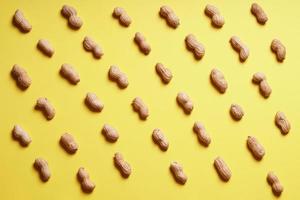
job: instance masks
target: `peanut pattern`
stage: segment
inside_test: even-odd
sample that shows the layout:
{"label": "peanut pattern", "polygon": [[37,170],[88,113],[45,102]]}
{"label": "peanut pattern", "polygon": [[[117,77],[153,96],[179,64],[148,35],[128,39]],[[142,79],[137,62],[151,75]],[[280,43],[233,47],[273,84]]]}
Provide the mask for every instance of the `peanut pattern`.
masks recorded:
{"label": "peanut pattern", "polygon": [[173,76],[171,71],[162,64],[161,63],[157,63],[155,67],[157,73],[161,79],[163,83],[168,84],[171,80]]}
{"label": "peanut pattern", "polygon": [[278,178],[275,174],[275,173],[271,171],[267,175],[267,182],[268,182],[272,189],[273,194],[276,196],[280,196],[284,189]]}
{"label": "peanut pattern", "polygon": [[225,21],[223,16],[221,15],[219,11],[215,6],[208,4],[207,6],[206,4],[205,10],[205,14],[212,19],[211,20],[212,25],[218,28],[220,28],[224,25]]}
{"label": "peanut pattern", "polygon": [[186,182],[188,178],[186,174],[184,173],[183,168],[178,162],[175,161],[170,164],[170,171],[171,171],[176,182],[182,185],[184,185]]}
{"label": "peanut pattern", "polygon": [[135,42],[138,46],[141,52],[145,54],[146,55],[148,55],[150,53],[151,49],[150,45],[147,42],[144,36],[139,32],[138,31],[135,35],[134,40]]}
{"label": "peanut pattern", "polygon": [[37,44],[37,48],[45,55],[49,57],[52,57],[55,51],[53,47],[51,45],[48,40],[44,39],[40,39]]}
{"label": "peanut pattern", "polygon": [[115,152],[114,159],[114,163],[116,167],[120,172],[121,174],[124,178],[128,178],[130,176],[131,172],[131,167],[128,162],[125,161],[121,153],[117,152],[116,154]]}
{"label": "peanut pattern", "polygon": [[268,20],[268,18],[266,14],[262,8],[261,6],[256,3],[253,3],[251,6],[251,13],[255,16],[258,23],[264,25]]}
{"label": "peanut pattern", "polygon": [[224,182],[228,182],[230,180],[231,176],[231,172],[229,168],[223,159],[219,157],[217,157],[214,161],[214,166],[219,176]]}
{"label": "peanut pattern", "polygon": [[190,114],[192,111],[194,107],[193,103],[188,95],[184,92],[179,92],[176,99],[179,106],[183,109],[186,114]]}
{"label": "peanut pattern", "polygon": [[47,161],[42,158],[37,158],[34,163],[34,167],[39,173],[40,178],[43,182],[47,182],[49,179],[51,175],[51,174]]}
{"label": "peanut pattern", "polygon": [[68,23],[70,27],[76,30],[80,29],[83,24],[83,22],[81,18],[77,16],[77,12],[75,8],[71,6],[67,5],[64,5],[61,10],[61,14],[68,20]]}
{"label": "peanut pattern", "polygon": [[166,19],[168,25],[173,28],[175,29],[180,25],[180,21],[179,19],[175,13],[172,9],[171,7],[167,6],[163,6],[159,8],[161,9],[160,10],[159,13],[161,17]]}
{"label": "peanut pattern", "polygon": [[197,41],[196,37],[192,34],[190,34],[186,36],[185,40],[186,46],[189,51],[193,52],[195,58],[198,60],[202,59],[202,58],[205,54],[205,49],[204,45]]}
{"label": "peanut pattern", "polygon": [[197,134],[198,139],[200,143],[206,147],[208,147],[211,142],[211,139],[205,128],[203,124],[199,122],[195,122],[193,128],[194,133]]}
{"label": "peanut pattern", "polygon": [[95,189],[96,185],[91,181],[88,173],[85,168],[81,167],[80,167],[77,173],[77,178],[81,185],[82,191],[86,193],[91,193]]}
{"label": "peanut pattern", "polygon": [[258,72],[254,74],[252,78],[252,82],[255,84],[259,85],[259,89],[261,94],[264,98],[268,98],[271,95],[272,91],[271,87],[270,86],[267,81],[265,74],[261,72]]}
{"label": "peanut pattern", "polygon": [[30,144],[32,140],[31,139],[29,135],[26,131],[21,128],[21,126],[17,125],[15,125],[12,131],[12,135],[13,139],[17,140],[20,144],[21,146],[26,147]]}
{"label": "peanut pattern", "polygon": [[78,73],[76,71],[74,67],[73,67],[69,64],[66,63],[62,65],[60,71],[60,75],[64,78],[68,80],[71,84],[76,85],[79,81],[80,83],[80,78]]}
{"label": "peanut pattern", "polygon": [[246,61],[249,56],[249,50],[247,46],[236,36],[232,36],[230,40],[231,45],[234,50],[239,53],[239,57],[241,62],[242,62]]}
{"label": "peanut pattern", "polygon": [[85,99],[85,103],[86,105],[91,111],[96,112],[101,112],[103,110],[104,106],[104,105],[100,100],[95,93],[89,92],[88,92]]}
{"label": "peanut pattern", "polygon": [[60,145],[64,148],[67,153],[71,154],[75,154],[78,149],[78,145],[71,134],[67,133],[65,133],[61,136],[60,141]]}
{"label": "peanut pattern", "polygon": [[113,143],[117,141],[119,137],[118,131],[114,128],[111,126],[107,124],[104,124],[104,125],[102,129],[102,133],[108,142],[109,142]]}
{"label": "peanut pattern", "polygon": [[117,18],[118,19],[120,24],[125,27],[128,27],[131,23],[132,21],[130,17],[123,8],[119,7],[115,7],[117,8],[114,8],[113,13],[113,17]]}
{"label": "peanut pattern", "polygon": [[26,33],[30,32],[32,28],[31,24],[29,22],[25,17],[22,11],[18,9],[15,12],[14,16],[13,17],[13,23],[21,32]]}
{"label": "peanut pattern", "polygon": [[283,62],[286,56],[286,49],[285,47],[280,40],[276,39],[275,39],[273,40],[272,41],[271,46],[271,50],[275,53],[276,57],[279,62]]}
{"label": "peanut pattern", "polygon": [[146,105],[141,98],[137,97],[132,101],[132,104],[131,104],[133,108],[133,110],[139,114],[140,119],[145,120],[146,120],[149,115],[148,107]]}
{"label": "peanut pattern", "polygon": [[288,120],[286,116],[283,112],[277,112],[275,116],[275,123],[280,130],[283,135],[284,135],[288,134],[291,128],[290,122]]}
{"label": "peanut pattern", "polygon": [[108,73],[109,79],[117,83],[120,88],[123,89],[127,88],[129,84],[128,79],[125,73],[122,72],[117,66],[113,65],[110,68]]}
{"label": "peanut pattern", "polygon": [[219,69],[215,68],[213,69],[212,70],[210,76],[211,81],[213,85],[221,94],[225,93],[228,87],[228,84],[223,74]]}
{"label": "peanut pattern", "polygon": [[45,116],[47,120],[52,120],[54,118],[55,114],[55,109],[47,98],[38,98],[35,106],[35,109],[38,110],[42,111],[43,115]]}
{"label": "peanut pattern", "polygon": [[152,134],[152,138],[155,144],[156,143],[162,151],[167,151],[169,146],[169,142],[163,133],[160,129],[157,128],[153,130]]}
{"label": "peanut pattern", "polygon": [[260,144],[256,138],[251,136],[248,136],[247,141],[247,146],[250,151],[255,159],[257,160],[261,160],[264,156],[265,155],[265,151],[264,147]]}
{"label": "peanut pattern", "polygon": [[11,71],[11,75],[16,82],[17,85],[20,89],[25,90],[31,85],[32,81],[28,74],[27,73],[25,69],[20,66],[16,64],[15,64],[12,69]]}
{"label": "peanut pattern", "polygon": [[92,52],[92,53],[94,57],[94,58],[99,59],[104,55],[104,53],[101,47],[90,37],[86,36],[83,41],[83,46],[86,51],[91,52]]}
{"label": "peanut pattern", "polygon": [[230,113],[233,119],[237,121],[241,120],[244,115],[244,112],[241,106],[237,104],[232,104],[230,108]]}

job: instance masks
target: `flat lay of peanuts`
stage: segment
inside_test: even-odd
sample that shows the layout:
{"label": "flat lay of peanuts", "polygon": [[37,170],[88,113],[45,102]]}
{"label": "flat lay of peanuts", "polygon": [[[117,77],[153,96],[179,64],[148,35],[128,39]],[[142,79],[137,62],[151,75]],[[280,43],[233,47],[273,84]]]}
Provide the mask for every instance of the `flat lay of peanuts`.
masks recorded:
{"label": "flat lay of peanuts", "polygon": [[300,2],[296,1],[210,0],[165,1],[161,0],[145,1],[132,0],[122,1],[95,0],[83,1],[70,0],[30,1],[11,0],[2,2],[0,8],[1,45],[0,74],[0,125],[1,161],[0,170],[1,200],[104,199],[180,200],[185,199],[240,199],[251,200],[280,199],[299,200],[300,172],[300,133],[300,71],[298,55],[300,22]]}

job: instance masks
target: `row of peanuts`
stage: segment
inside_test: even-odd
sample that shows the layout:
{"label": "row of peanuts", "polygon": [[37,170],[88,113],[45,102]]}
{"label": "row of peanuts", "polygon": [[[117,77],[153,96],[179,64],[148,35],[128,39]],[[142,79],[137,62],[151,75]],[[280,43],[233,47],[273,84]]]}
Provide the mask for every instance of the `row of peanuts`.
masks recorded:
{"label": "row of peanuts", "polygon": [[[61,10],[61,14],[67,19],[70,27],[77,30],[83,25],[83,21],[77,15],[77,11],[72,6],[64,5]],[[195,58],[199,60],[205,55],[205,46],[199,42],[193,34],[188,34],[185,39],[187,49],[193,53]],[[11,73],[20,88],[25,90],[31,85],[31,79],[22,67],[15,65],[12,70]],[[110,79],[116,82],[120,88],[125,89],[129,84],[127,76],[116,66],[111,66],[108,74]],[[225,93],[228,85],[222,72],[216,68],[211,71],[210,77],[212,83],[220,93]],[[217,28],[221,28],[225,22],[224,18],[215,6],[211,5],[206,5],[204,13],[211,18],[212,25]],[[159,11],[159,15],[166,20],[168,25],[175,29],[180,25],[179,19],[173,10],[168,6],[162,6]],[[249,56],[249,48],[236,36],[230,37],[230,43],[234,50],[239,53],[239,57],[242,62],[246,61]],[[252,79],[253,83],[259,85],[260,92],[265,98],[269,97],[272,91],[263,73],[258,72],[253,75]],[[47,98],[38,98],[35,108],[42,111],[46,118],[50,121],[55,115],[55,110]],[[250,151],[257,160],[261,160],[265,153],[264,147],[260,144],[256,138],[249,136],[247,140],[247,145]],[[63,64],[60,70],[60,74],[72,84],[76,85],[80,80],[79,74],[75,70],[70,64]],[[87,36],[83,41],[83,46],[85,50],[91,52],[95,58],[100,59],[104,54],[102,48],[91,38]],[[77,176],[83,190],[88,193],[93,191],[95,185],[89,178],[87,171],[83,168],[79,168]],[[222,180],[227,181],[231,178],[231,171],[222,158],[218,157],[214,160],[214,165]],[[24,33],[30,32],[32,27],[26,19],[21,11],[17,10],[13,18],[13,23]],[[78,146],[74,139],[70,134],[66,133],[61,137],[60,142],[61,146],[69,153],[73,154],[77,151]],[[131,173],[131,166],[125,161],[120,153],[116,153],[114,157],[115,165],[120,171],[123,177],[127,178]],[[149,115],[149,110],[141,98],[137,97],[132,101],[132,106],[142,120],[146,120]],[[188,95],[183,92],[179,92],[176,99],[186,114],[190,114],[194,108],[193,103]],[[209,146],[211,139],[204,127],[200,122],[195,122],[193,129],[197,135],[200,142],[205,146]],[[92,111],[101,112],[104,105],[94,93],[88,93],[85,99],[85,103]],[[176,181],[181,184],[185,184],[187,177],[183,170],[182,166],[177,162],[171,162],[170,169]],[[47,181],[50,177],[50,171],[47,162],[41,158],[37,158],[34,164],[35,168],[39,171],[42,181]],[[168,150],[169,142],[160,129],[154,129],[152,136],[154,142],[159,145],[160,149],[164,151]],[[285,58],[286,50],[284,46],[278,39],[274,39],[271,44],[271,49],[276,55],[277,60],[282,63]],[[13,131],[13,137],[19,141],[21,145],[26,146],[32,141],[29,136],[20,126],[16,125]],[[117,7],[113,10],[113,17],[117,18],[122,26],[128,27],[132,21],[123,8]],[[173,77],[172,72],[161,63],[157,63],[155,67],[157,73],[165,84],[169,83]],[[277,112],[275,118],[276,125],[280,128],[282,134],[287,134],[290,129],[290,125],[285,115],[281,112]],[[137,32],[134,37],[134,41],[142,52],[146,55],[150,54],[151,48],[149,44],[141,33]],[[258,4],[254,3],[251,7],[251,12],[256,18],[258,23],[263,24],[267,23],[268,18],[266,14]],[[283,190],[283,188],[275,174],[271,171],[267,177],[268,184],[270,184],[275,195],[280,195]],[[109,125],[105,124],[102,131],[107,140],[111,142],[116,142],[119,136],[118,131]],[[50,58],[54,53],[54,49],[47,40],[43,39],[38,41],[37,48]],[[236,104],[232,104],[230,108],[230,114],[236,120],[241,120],[244,114],[243,108]]]}

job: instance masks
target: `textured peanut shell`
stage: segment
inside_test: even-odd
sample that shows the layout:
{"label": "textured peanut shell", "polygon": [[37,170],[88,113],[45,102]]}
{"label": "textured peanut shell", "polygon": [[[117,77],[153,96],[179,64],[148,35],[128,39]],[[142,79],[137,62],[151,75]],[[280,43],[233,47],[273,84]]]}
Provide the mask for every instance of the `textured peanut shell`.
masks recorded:
{"label": "textured peanut shell", "polygon": [[180,25],[180,21],[176,14],[175,13],[172,9],[171,7],[167,6],[163,6],[159,8],[161,9],[160,10],[159,12],[160,16],[166,20],[168,25],[173,28],[175,29]]}
{"label": "textured peanut shell", "polygon": [[167,151],[169,146],[169,143],[167,139],[161,130],[156,128],[156,129],[153,130],[152,134],[152,138],[155,144],[156,143],[162,151]]}
{"label": "textured peanut shell", "polygon": [[271,49],[276,55],[276,57],[279,62],[283,62],[286,56],[286,49],[285,47],[280,40],[276,39],[275,39],[273,40],[272,41],[271,45]]}
{"label": "textured peanut shell", "polygon": [[61,10],[61,14],[67,19],[68,19],[68,23],[71,28],[76,29],[74,30],[80,29],[83,24],[83,22],[80,17],[77,16],[77,12],[75,8],[71,6],[67,5],[64,5]]}
{"label": "textured peanut shell", "polygon": [[73,15],[77,15],[77,12],[75,8],[71,6],[67,5],[64,5],[61,10],[61,13],[64,17],[68,19],[69,17]]}
{"label": "textured peanut shell", "polygon": [[171,71],[162,64],[161,63],[157,63],[155,67],[157,73],[161,79],[163,83],[168,84],[171,80],[173,76]]}
{"label": "textured peanut shell", "polygon": [[52,56],[54,53],[54,49],[51,45],[48,40],[42,39],[41,38],[38,42],[37,47],[43,54],[49,57],[53,57]]}
{"label": "textured peanut shell", "polygon": [[255,16],[258,23],[264,25],[268,20],[268,18],[266,14],[262,8],[261,6],[256,3],[253,3],[251,6],[251,13]]}
{"label": "textured peanut shell", "polygon": [[265,79],[261,81],[259,85],[260,92],[263,97],[266,98],[267,98],[271,95],[272,91],[271,87],[270,86],[266,80]]}
{"label": "textured peanut shell", "polygon": [[237,104],[232,104],[230,108],[230,113],[233,119],[237,121],[241,120],[244,115],[244,112],[241,106]]}
{"label": "textured peanut shell", "polygon": [[101,112],[104,107],[104,105],[100,100],[95,93],[88,92],[85,99],[85,103],[90,110],[94,112]]}
{"label": "textured peanut shell", "polygon": [[67,152],[70,154],[75,154],[78,149],[78,145],[71,134],[67,133],[65,133],[61,136],[60,140],[60,144],[65,150]]}
{"label": "textured peanut shell", "polygon": [[32,140],[31,139],[28,133],[19,126],[20,125],[15,125],[12,131],[12,137],[19,142],[21,146],[26,147],[30,144]]}
{"label": "textured peanut shell", "polygon": [[49,179],[51,175],[51,174],[47,161],[41,158],[37,158],[34,163],[34,167],[39,173],[40,178],[43,182],[47,182]]}
{"label": "textured peanut shell", "polygon": [[230,40],[231,45],[235,51],[239,53],[239,57],[241,62],[242,62],[246,61],[249,56],[249,50],[247,46],[236,36],[232,36]]}
{"label": "textured peanut shell", "polygon": [[55,114],[55,110],[54,108],[50,102],[47,98],[38,98],[35,106],[35,109],[38,110],[42,111],[43,115],[45,116],[47,120],[52,120],[54,118]]}
{"label": "textured peanut shell", "polygon": [[117,141],[119,137],[119,135],[116,129],[111,126],[107,124],[104,124],[104,125],[102,129],[102,133],[108,142],[109,142],[113,143]]}
{"label": "textured peanut shell", "polygon": [[196,37],[192,34],[190,34],[186,36],[185,40],[186,46],[189,51],[193,52],[195,58],[198,60],[202,59],[202,58],[205,54],[205,49],[204,45],[197,41]]}
{"label": "textured peanut shell", "polygon": [[124,9],[120,7],[115,7],[117,8],[114,8],[113,12],[113,16],[118,19],[119,19],[119,22],[122,26],[127,27],[131,24],[132,21],[130,17]]}
{"label": "textured peanut shell", "polygon": [[115,152],[114,159],[114,163],[116,167],[120,172],[121,174],[124,178],[128,178],[130,176],[131,172],[131,167],[128,162],[125,161],[122,155],[122,154],[117,152],[116,154]]}
{"label": "textured peanut shell", "polygon": [[17,85],[20,89],[25,90],[31,85],[32,81],[28,74],[27,73],[25,69],[20,66],[16,64],[15,64],[12,69],[11,71],[11,75],[16,82]]}
{"label": "textured peanut shell", "polygon": [[110,68],[108,73],[109,79],[117,83],[119,87],[119,88],[123,89],[127,88],[129,84],[128,79],[125,73],[124,73],[119,69],[120,68],[114,65],[113,64]]}
{"label": "textured peanut shell", "polygon": [[14,16],[13,17],[13,23],[21,32],[26,33],[30,32],[32,28],[31,24],[29,22],[25,17],[21,10],[17,9],[15,12]]}
{"label": "textured peanut shell", "polygon": [[179,106],[183,109],[186,114],[190,114],[192,112],[193,108],[194,108],[193,103],[190,98],[187,94],[183,92],[179,92],[176,99]]}
{"label": "textured peanut shell", "polygon": [[70,64],[66,64],[66,63],[62,65],[60,71],[61,76],[66,79],[72,84],[75,85],[79,82],[80,82],[80,78],[79,75],[74,68],[74,66],[73,68]]}
{"label": "textured peanut shell", "polygon": [[272,191],[275,196],[280,196],[284,189],[278,178],[275,174],[275,173],[271,171],[267,175],[267,181],[272,188]]}
{"label": "textured peanut shell", "polygon": [[176,182],[182,185],[184,185],[186,182],[188,178],[186,174],[184,172],[182,167],[179,163],[174,161],[170,165],[170,171],[171,171]]}
{"label": "textured peanut shell", "polygon": [[203,124],[199,122],[195,122],[193,128],[194,133],[196,133],[198,138],[199,142],[206,147],[208,147],[211,142],[211,139],[205,128]]}
{"label": "textured peanut shell", "polygon": [[284,135],[288,134],[291,128],[290,122],[288,120],[286,116],[283,112],[277,112],[275,116],[275,123],[280,130],[283,135]]}
{"label": "textured peanut shell", "polygon": [[214,161],[214,166],[219,176],[222,180],[226,182],[230,180],[231,176],[231,172],[229,168],[223,159],[219,157],[217,157]]}
{"label": "textured peanut shell", "polygon": [[258,141],[255,137],[249,136],[248,135],[247,142],[247,146],[250,151],[255,159],[257,160],[261,160],[265,154],[265,150],[264,148]]}
{"label": "textured peanut shell", "polygon": [[141,52],[142,52],[146,55],[148,55],[150,53],[151,49],[150,45],[147,42],[145,38],[141,33],[137,32],[135,35],[134,40],[135,42],[138,46]]}
{"label": "textured peanut shell", "polygon": [[83,41],[83,46],[86,51],[94,53],[93,54],[94,58],[99,59],[104,55],[102,48],[90,37],[86,36]]}
{"label": "textured peanut shell", "polygon": [[213,69],[212,70],[210,76],[211,81],[214,86],[219,92],[223,94],[224,93],[225,93],[228,87],[227,81],[226,81],[224,76],[222,72],[219,70],[215,68]]}
{"label": "textured peanut shell", "polygon": [[267,79],[266,78],[265,74],[261,72],[258,72],[254,74],[252,78],[252,82],[256,84],[258,84],[262,81]]}
{"label": "textured peanut shell", "polygon": [[131,104],[133,108],[133,110],[139,114],[140,119],[145,120],[146,120],[149,115],[149,112],[147,107],[145,103],[143,102],[141,98],[137,97],[132,101],[132,104]]}
{"label": "textured peanut shell", "polygon": [[89,193],[93,192],[94,189],[96,185],[91,181],[88,173],[85,169],[86,168],[80,167],[77,173],[77,178],[81,185],[82,191],[86,193]]}
{"label": "textured peanut shell", "polygon": [[211,21],[212,25],[216,27],[216,28],[220,28],[224,25],[225,21],[223,16],[221,16],[219,10],[214,6],[209,4],[207,5],[206,6],[204,11],[207,16],[211,18]]}

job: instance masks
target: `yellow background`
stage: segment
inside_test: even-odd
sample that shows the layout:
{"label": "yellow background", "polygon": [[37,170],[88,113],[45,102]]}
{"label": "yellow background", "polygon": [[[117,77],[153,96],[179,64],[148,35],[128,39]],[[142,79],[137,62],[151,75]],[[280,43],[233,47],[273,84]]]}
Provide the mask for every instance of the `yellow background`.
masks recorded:
{"label": "yellow background", "polygon": [[[148,1],[132,0],[124,1],[106,0],[65,1],[15,0],[7,1],[1,0],[0,5],[0,58],[0,109],[1,113],[0,122],[0,200],[27,199],[73,199],[179,199],[233,199],[256,200],[275,199],[266,180],[267,171],[275,170],[285,188],[281,199],[299,199],[300,174],[299,115],[300,105],[299,84],[300,2],[296,0],[284,1],[277,0],[257,1],[267,13],[269,20],[265,26],[260,26],[250,12],[251,0],[213,0],[209,1],[187,0],[166,1],[154,0]],[[75,7],[85,24],[79,31],[73,31],[67,26],[67,22],[60,14],[61,6],[66,3]],[[33,82],[29,89],[24,92],[20,90],[10,76],[10,70],[15,63],[23,66],[31,77]],[[191,32],[206,46],[206,54],[202,60],[196,61],[191,53],[185,49],[184,37]],[[121,90],[106,77],[111,64],[116,64],[127,74],[130,83],[127,89]],[[230,86],[224,95],[220,95],[210,84],[209,75],[212,67],[218,67],[224,74]],[[265,72],[273,91],[269,99],[262,98],[258,91],[258,87],[251,83],[252,74],[258,71]],[[89,195],[83,193],[76,179],[76,172],[80,166],[86,167],[96,185],[94,192]],[[45,120],[41,113],[33,109],[37,97],[47,97],[56,108],[56,117],[51,121]],[[207,3],[215,4],[220,10],[226,22],[222,29],[214,29],[203,11]],[[228,40],[233,35],[238,35],[250,48],[250,56],[244,64],[239,62],[237,53],[233,51]],[[179,17],[182,24],[175,30],[167,26],[165,21],[158,16],[159,7],[165,4],[170,5]],[[246,147],[247,135],[253,135],[265,146],[266,154],[261,162],[256,162]],[[17,8],[22,10],[34,28],[29,34],[23,34],[11,24],[12,16]],[[229,166],[233,174],[229,183],[224,183],[220,180],[213,167],[213,159],[218,156],[222,156]],[[52,174],[48,183],[42,183],[32,165],[35,158],[41,156],[48,161]],[[206,149],[199,144],[196,136],[192,131],[193,122],[197,120],[203,122],[212,139],[211,145]],[[58,74],[62,63],[71,63],[80,74],[81,80],[77,86],[71,85]],[[94,59],[91,54],[84,51],[82,41],[86,35],[91,36],[104,48],[104,57],[99,60]],[[129,179],[123,179],[113,165],[113,156],[119,150],[132,167],[132,173]],[[19,124],[29,133],[33,140],[28,148],[23,148],[10,137],[14,124]],[[101,113],[91,113],[82,102],[88,91],[95,92],[106,106]],[[70,132],[79,144],[79,151],[73,156],[68,155],[59,145],[59,138],[65,132]],[[174,160],[180,162],[189,178],[185,186],[177,185],[169,171],[169,163]],[[275,112],[284,110],[293,127],[287,136],[282,136],[274,123]],[[152,141],[151,136],[153,128],[161,128],[171,143],[168,152],[161,152]],[[147,121],[141,121],[131,107],[131,100],[139,95],[149,107],[150,115]],[[271,40],[278,37],[287,48],[287,57],[283,64],[278,63],[270,50]],[[176,103],[175,99],[178,91],[185,91],[194,102],[194,110],[188,117]],[[124,28],[111,16],[114,6],[123,6],[134,22],[128,28]],[[120,137],[116,144],[107,143],[99,132],[104,123],[109,123],[119,131]],[[169,85],[162,84],[153,67],[160,61],[172,70],[174,77]],[[138,31],[142,32],[152,47],[150,55],[144,56],[133,42],[134,33]],[[39,52],[36,48],[36,42],[42,38],[48,39],[55,48],[55,55],[50,59]],[[239,122],[233,121],[228,113],[231,103],[239,103],[243,108],[246,116]]]}

